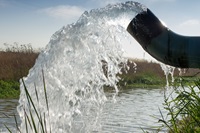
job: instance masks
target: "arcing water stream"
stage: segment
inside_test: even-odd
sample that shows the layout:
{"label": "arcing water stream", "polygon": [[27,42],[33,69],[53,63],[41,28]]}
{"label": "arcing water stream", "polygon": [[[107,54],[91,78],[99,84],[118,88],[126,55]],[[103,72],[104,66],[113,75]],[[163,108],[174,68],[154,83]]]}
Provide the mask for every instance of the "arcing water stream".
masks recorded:
{"label": "arcing water stream", "polygon": [[[109,5],[104,8],[84,12],[77,22],[69,25],[65,26],[54,34],[46,48],[39,56],[33,68],[29,72],[28,76],[24,78],[24,82],[34,104],[34,107],[29,105],[30,99],[28,100],[25,92],[25,88],[22,82],[20,87],[21,91],[19,102],[18,110],[21,120],[20,130],[23,132],[34,132],[34,127],[40,132],[44,128],[48,132],[56,133],[77,132],[101,132],[101,124],[99,116],[101,115],[104,104],[108,99],[104,93],[103,88],[105,86],[109,86],[115,88],[116,92],[113,96],[118,93],[117,83],[119,79],[115,74],[120,73],[121,67],[126,67],[126,60],[123,56],[123,51],[121,46],[128,40],[133,38],[126,32],[126,27],[132,18],[138,13],[146,9],[143,5],[135,2],[127,2],[113,5]],[[33,126],[28,125],[27,117],[34,121]],[[104,71],[103,66],[106,66],[107,72]],[[40,123],[44,123],[44,127],[42,127]],[[35,110],[36,110],[40,113],[36,114]]]}

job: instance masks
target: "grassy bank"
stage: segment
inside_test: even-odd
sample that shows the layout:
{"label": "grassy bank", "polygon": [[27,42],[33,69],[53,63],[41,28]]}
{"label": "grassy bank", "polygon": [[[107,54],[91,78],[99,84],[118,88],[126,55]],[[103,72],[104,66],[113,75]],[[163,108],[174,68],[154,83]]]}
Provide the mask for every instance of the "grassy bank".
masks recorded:
{"label": "grassy bank", "polygon": [[[145,60],[139,60],[135,59],[128,61],[128,65],[130,68],[127,72],[123,71],[121,75],[119,75],[122,80],[118,84],[124,88],[158,88],[166,86],[166,77],[160,65],[160,64],[153,62],[149,62]],[[174,74],[175,81],[174,84],[180,84],[180,77],[182,77],[182,80],[185,80],[185,85],[191,84],[193,82],[190,82],[190,81],[199,77],[200,77],[200,73],[199,75],[200,70],[199,69],[195,69],[189,68],[191,69],[187,69],[181,70],[175,69]],[[137,67],[133,67],[135,66],[136,63],[137,65]],[[133,62],[135,63],[130,63]]]}
{"label": "grassy bank", "polygon": [[[164,73],[159,64],[153,62],[149,62],[145,60],[133,60],[128,62],[128,65],[130,68],[127,72],[123,71],[121,75],[119,75],[122,80],[119,83],[120,86],[127,88],[140,87],[140,88],[153,87],[153,88],[158,87],[164,86],[166,83],[165,77]],[[135,65],[135,64],[137,64],[136,68]],[[133,62],[135,63],[132,63]]]}
{"label": "grassy bank", "polygon": [[[17,46],[19,45],[15,45],[10,47],[5,50],[0,51],[0,83],[1,81],[0,88],[0,98],[15,98],[19,96],[19,79],[27,75],[30,68],[34,65],[35,61],[39,54],[39,52],[35,52],[32,47],[23,45]],[[121,88],[151,88],[164,87],[166,84],[166,79],[164,73],[159,64],[158,64],[154,62],[149,62],[145,60],[141,60],[133,59],[128,62],[128,65],[130,69],[126,71],[122,69],[122,74],[117,75],[121,78],[121,79],[118,84]],[[182,74],[183,77],[186,77],[194,75],[198,77],[199,76],[198,71],[199,73],[199,69],[186,69],[187,72]],[[175,76],[179,76],[179,72],[176,68],[175,72]],[[135,67],[135,64],[137,64],[137,67]],[[189,77],[188,80],[190,79]]]}
{"label": "grassy bank", "polygon": [[[15,98],[20,95],[19,94],[19,79],[27,75],[30,68],[33,66],[38,55],[38,53],[29,50],[25,51],[16,50],[14,51],[0,51],[0,80],[3,84],[4,82],[4,87],[2,86],[0,93],[0,98]],[[164,74],[159,64],[158,64],[151,62],[134,60],[134,61],[137,65],[136,69],[133,63],[128,62],[128,66],[131,68],[126,72],[122,69],[122,74],[118,74],[121,79],[119,83],[117,84],[122,88],[129,88],[138,87],[142,88],[149,87],[157,87],[164,86],[166,83]],[[1,83],[0,86],[1,88]],[[8,85],[11,84],[10,86]]]}
{"label": "grassy bank", "polygon": [[19,88],[19,82],[15,81],[11,81],[7,80],[7,81],[0,80],[0,97],[1,99],[10,98],[15,99],[13,98],[18,98],[20,93]]}
{"label": "grassy bank", "polygon": [[38,56],[39,53],[34,51],[32,47],[31,46],[23,45],[17,46],[19,45],[13,45],[8,47],[4,50],[1,50],[0,53],[0,98],[18,98],[20,93],[19,86],[19,79],[27,75],[30,68],[34,65],[35,61]]}

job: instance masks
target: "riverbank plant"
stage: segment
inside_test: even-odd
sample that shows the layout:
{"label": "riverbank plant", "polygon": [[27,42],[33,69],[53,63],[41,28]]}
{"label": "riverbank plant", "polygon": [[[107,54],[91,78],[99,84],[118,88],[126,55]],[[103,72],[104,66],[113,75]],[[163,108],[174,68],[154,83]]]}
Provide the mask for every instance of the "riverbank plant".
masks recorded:
{"label": "riverbank plant", "polygon": [[27,75],[29,70],[35,63],[35,61],[38,56],[39,52],[35,51],[30,45],[22,45],[18,44],[10,45],[6,44],[9,45],[4,49],[6,50],[0,50],[0,80],[8,80],[19,81],[22,77]]}
{"label": "riverbank plant", "polygon": [[34,66],[35,61],[39,54],[39,51],[34,50],[30,44],[22,44],[16,43],[12,44],[8,44],[4,43],[5,47],[4,49],[0,49],[0,99],[8,99],[19,98],[20,91],[19,82],[20,79],[28,74],[29,69]]}
{"label": "riverbank plant", "polygon": [[181,79],[183,81],[181,81],[179,86],[173,86],[173,90],[172,93],[168,94],[169,95],[165,94],[164,108],[168,113],[168,118],[167,120],[162,117],[163,118],[158,121],[162,122],[166,126],[169,133],[199,133],[200,131],[200,79],[194,79],[190,85],[186,86],[185,85],[186,83]]}

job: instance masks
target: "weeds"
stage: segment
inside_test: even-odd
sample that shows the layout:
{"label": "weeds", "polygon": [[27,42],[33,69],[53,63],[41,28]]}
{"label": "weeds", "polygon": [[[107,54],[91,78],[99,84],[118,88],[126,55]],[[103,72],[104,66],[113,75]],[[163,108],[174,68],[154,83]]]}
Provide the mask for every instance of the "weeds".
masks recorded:
{"label": "weeds", "polygon": [[192,84],[194,84],[195,85],[190,85],[186,87],[182,84],[183,82],[181,84],[179,87],[175,87],[174,85],[174,91],[168,96],[165,95],[165,99],[164,104],[165,110],[167,110],[169,118],[169,120],[164,120],[164,118],[160,119],[159,121],[163,123],[168,129],[169,133],[196,133],[200,132],[200,86],[200,80],[198,79],[196,80],[194,80]]}
{"label": "weeds", "polygon": [[[39,133],[37,132],[47,133],[47,121],[46,114],[47,115],[49,119],[49,114],[48,99],[46,89],[45,80],[43,71],[42,70],[43,80],[44,92],[46,104],[47,112],[48,110],[47,114],[43,113],[42,115],[41,113],[36,107],[34,102],[31,97],[26,87],[24,80],[22,78],[22,83],[24,87],[25,92],[29,107],[29,111],[28,109],[29,114],[24,110],[25,117],[26,131],[27,132],[32,131],[30,132]],[[38,93],[36,87],[35,88],[35,93],[37,98],[37,102],[39,102]],[[36,115],[36,120],[33,116],[33,113],[37,114]],[[49,132],[51,133],[51,129],[50,127]],[[50,118],[48,122],[49,124],[50,122]],[[33,110],[30,109],[33,108]],[[29,127],[31,128],[28,128]]]}

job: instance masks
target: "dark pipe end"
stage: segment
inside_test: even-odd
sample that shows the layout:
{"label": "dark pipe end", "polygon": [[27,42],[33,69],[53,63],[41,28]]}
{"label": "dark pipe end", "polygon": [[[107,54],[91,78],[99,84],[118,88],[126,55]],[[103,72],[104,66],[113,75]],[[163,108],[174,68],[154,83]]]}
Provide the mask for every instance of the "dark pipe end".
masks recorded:
{"label": "dark pipe end", "polygon": [[157,36],[163,32],[163,30],[167,30],[166,29],[156,16],[147,8],[147,10],[140,13],[136,15],[133,19],[129,24],[127,28],[127,30],[142,46],[145,50],[147,50],[146,48],[153,38]]}
{"label": "dark pipe end", "polygon": [[182,36],[173,32],[163,25],[159,19],[147,8],[147,10],[141,12],[135,16],[129,24],[127,28],[127,30],[136,40],[143,48],[143,49],[156,59],[159,61],[172,66],[184,68],[200,68],[200,54],[199,50],[200,46],[200,37],[196,37]]}

